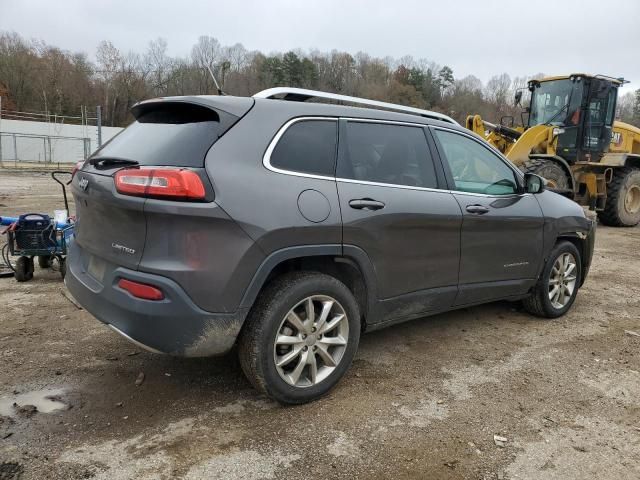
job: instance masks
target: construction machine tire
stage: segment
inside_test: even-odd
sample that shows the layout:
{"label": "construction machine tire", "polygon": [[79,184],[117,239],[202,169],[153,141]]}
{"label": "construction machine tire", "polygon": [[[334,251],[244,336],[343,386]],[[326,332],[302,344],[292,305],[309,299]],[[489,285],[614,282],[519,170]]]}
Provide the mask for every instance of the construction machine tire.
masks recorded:
{"label": "construction machine tire", "polygon": [[640,223],[640,169],[634,168],[619,168],[614,170],[613,178],[607,186],[607,197],[604,210],[598,213],[598,217],[601,223],[609,226],[624,227],[632,227]]}
{"label": "construction machine tire", "polygon": [[537,158],[533,158],[526,161],[520,168],[524,173],[533,173],[542,177],[547,181],[547,188],[562,191],[572,191],[571,181],[566,172],[558,163],[551,160]]}

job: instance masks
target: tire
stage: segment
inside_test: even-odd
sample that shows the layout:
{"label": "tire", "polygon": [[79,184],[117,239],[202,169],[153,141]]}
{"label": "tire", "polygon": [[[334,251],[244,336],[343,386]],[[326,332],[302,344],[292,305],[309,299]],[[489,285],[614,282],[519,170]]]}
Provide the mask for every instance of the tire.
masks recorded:
{"label": "tire", "polygon": [[[314,272],[293,272],[277,277],[264,288],[250,312],[239,338],[239,357],[241,366],[246,376],[253,386],[282,404],[300,404],[312,401],[326,394],[334,387],[349,368],[358,346],[361,326],[359,307],[353,295],[343,283],[331,276]],[[313,334],[306,313],[309,298],[313,298],[316,326],[322,319],[321,311],[332,299],[333,302],[324,327],[334,323],[338,326],[319,335],[323,326]],[[289,344],[275,345],[276,337],[280,334],[285,339],[297,339]],[[316,366],[314,384],[312,365],[305,360],[311,360],[312,355]],[[284,361],[289,355],[292,360],[279,367],[275,365],[277,361]],[[327,352],[336,365],[332,366],[325,361]],[[302,321],[297,329],[289,318]],[[346,344],[336,345],[332,343],[344,341],[346,331]],[[298,316],[293,318],[290,314],[293,310]],[[297,378],[295,373],[302,364]],[[338,318],[343,313],[347,318]]]}
{"label": "tire", "polygon": [[38,257],[38,264],[41,269],[45,269],[50,268],[53,262],[54,256],[50,255],[41,255],[39,256]]}
{"label": "tire", "polygon": [[632,227],[640,223],[640,169],[634,168],[620,168],[614,170],[613,177],[607,188],[607,198],[604,210],[598,213],[598,217],[602,223],[609,226],[624,227]]}
{"label": "tire", "polygon": [[557,190],[572,191],[571,181],[563,167],[556,162],[549,160],[535,158],[527,160],[522,166],[521,170],[526,173],[533,173],[539,175],[547,180],[549,189]]}
{"label": "tire", "polygon": [[58,257],[59,269],[62,280],[64,280],[66,275],[66,259],[67,258],[59,256],[61,257]]}
{"label": "tire", "polygon": [[16,280],[19,282],[23,282],[31,280],[33,277],[34,266],[33,259],[25,256],[20,256],[16,262],[14,275]]}
{"label": "tire", "polygon": [[[579,252],[575,245],[567,241],[560,241],[553,249],[535,286],[531,296],[523,300],[524,308],[530,313],[536,316],[548,318],[556,318],[562,316],[570,309],[574,302],[581,282],[582,271],[581,268],[581,257]],[[554,286],[560,276],[567,282],[567,288],[571,287],[569,297],[566,299],[566,289],[564,292],[564,297],[560,303],[559,299],[557,302],[552,301],[552,294]],[[567,275],[562,275],[562,271],[557,272],[555,267],[560,258],[567,258],[566,255],[572,255],[574,266]],[[566,280],[573,277],[572,282]]]}

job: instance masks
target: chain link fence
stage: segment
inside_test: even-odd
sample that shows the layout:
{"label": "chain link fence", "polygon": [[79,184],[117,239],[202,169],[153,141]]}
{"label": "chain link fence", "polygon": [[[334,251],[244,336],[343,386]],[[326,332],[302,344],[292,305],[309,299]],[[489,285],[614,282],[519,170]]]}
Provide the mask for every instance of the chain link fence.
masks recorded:
{"label": "chain link fence", "polygon": [[73,164],[88,157],[92,151],[91,138],[60,136],[40,135],[4,132],[0,132],[0,166],[18,166],[22,164],[39,164],[43,166],[63,164]]}
{"label": "chain link fence", "polygon": [[[80,106],[79,115],[60,115],[46,111],[37,112],[3,108],[3,98],[0,96],[0,168],[17,168],[21,167],[34,168],[60,167],[65,168],[89,157],[93,151],[102,144],[103,132],[101,117],[101,107],[97,106],[95,111],[91,111],[85,106]],[[106,140],[123,129],[107,127]]]}

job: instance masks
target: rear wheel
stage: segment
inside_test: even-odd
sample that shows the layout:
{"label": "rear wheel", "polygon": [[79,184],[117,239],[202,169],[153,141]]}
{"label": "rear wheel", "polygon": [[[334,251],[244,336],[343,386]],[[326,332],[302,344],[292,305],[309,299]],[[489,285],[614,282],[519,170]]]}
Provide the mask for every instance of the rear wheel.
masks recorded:
{"label": "rear wheel", "polygon": [[523,305],[528,312],[537,316],[549,318],[556,318],[565,314],[571,307],[576,297],[581,279],[581,259],[578,249],[571,242],[561,241],[553,249],[531,296],[523,301]]}
{"label": "rear wheel", "polygon": [[327,393],[340,379],[350,366],[358,345],[360,332],[359,309],[354,297],[346,286],[336,279],[325,274],[310,272],[294,272],[277,278],[266,287],[254,305],[241,334],[239,344],[240,363],[246,376],[255,387],[281,403],[290,404],[300,404],[314,400]]}
{"label": "rear wheel", "polygon": [[38,264],[41,269],[43,269],[50,268],[52,265],[54,257],[53,255],[41,255],[39,256],[38,257]]}
{"label": "rear wheel", "polygon": [[612,180],[609,184],[607,190],[607,198],[604,210],[598,213],[598,217],[603,224],[611,226],[626,227],[631,227],[640,223],[640,169],[630,168],[614,169],[614,174]]}
{"label": "rear wheel", "polygon": [[551,160],[547,160],[538,158],[528,159],[522,166],[521,170],[526,173],[534,173],[544,178],[547,182],[547,187],[551,189],[560,190],[571,190],[571,183],[567,173],[560,164]]}
{"label": "rear wheel", "polygon": [[25,256],[20,256],[16,262],[14,275],[16,280],[19,282],[24,282],[33,279],[34,266],[33,259]]}

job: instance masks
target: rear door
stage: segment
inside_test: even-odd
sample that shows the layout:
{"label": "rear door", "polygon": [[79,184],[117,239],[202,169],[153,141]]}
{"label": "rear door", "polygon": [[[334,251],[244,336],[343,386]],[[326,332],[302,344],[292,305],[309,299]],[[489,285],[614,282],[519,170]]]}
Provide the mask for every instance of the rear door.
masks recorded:
{"label": "rear door", "polygon": [[[203,165],[205,156],[212,144],[239,118],[235,115],[184,99],[144,101],[132,109],[135,121],[96,152],[92,156],[75,175],[72,188],[75,198],[77,222],[75,228],[75,242],[92,257],[87,261],[89,271],[99,277],[105,261],[134,269],[138,268],[144,252],[148,224],[154,222],[153,216],[145,213],[146,199],[140,196],[124,195],[116,191],[113,174],[124,168],[155,167],[184,167],[194,170],[206,181]],[[252,104],[253,100],[247,99],[246,111]],[[176,212],[181,211],[176,204]]]}
{"label": "rear door", "polygon": [[[114,169],[100,170],[88,165],[74,176],[73,191],[76,209],[75,240],[86,252],[101,259],[136,270],[141,258],[145,242],[146,224],[143,210],[145,199],[121,195],[116,192],[112,176]],[[89,268],[96,279],[101,281],[101,267],[94,259]]]}
{"label": "rear door", "polygon": [[364,250],[373,263],[376,275],[382,315],[381,321],[446,308],[452,304],[457,290],[459,255],[459,234],[462,217],[458,204],[448,191],[441,189],[444,185],[444,176],[440,165],[435,163],[425,129],[421,126],[357,120],[341,120],[338,163],[336,177],[343,222],[343,241],[345,245],[354,245]]}
{"label": "rear door", "polygon": [[590,82],[586,114],[583,124],[583,143],[582,147],[585,154],[588,155],[587,161],[597,162],[608,150],[611,140],[617,94],[617,87],[613,86],[609,80],[594,78]]}
{"label": "rear door", "polygon": [[479,140],[470,135],[448,129],[432,128],[452,192],[462,211],[461,252],[457,305],[470,304],[504,298],[526,292],[535,278],[542,258],[543,236],[543,215],[538,203],[532,194],[521,193],[516,171],[501,157]]}

